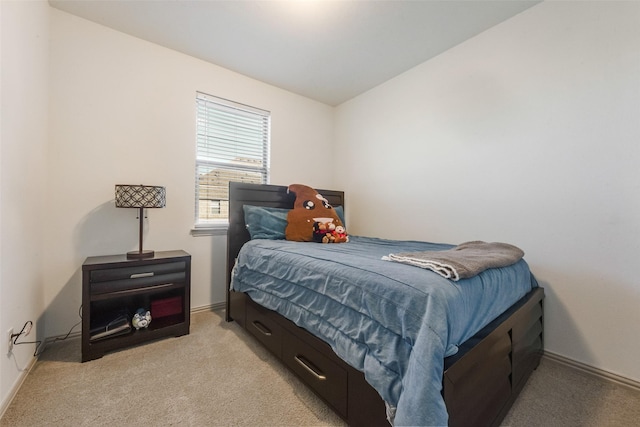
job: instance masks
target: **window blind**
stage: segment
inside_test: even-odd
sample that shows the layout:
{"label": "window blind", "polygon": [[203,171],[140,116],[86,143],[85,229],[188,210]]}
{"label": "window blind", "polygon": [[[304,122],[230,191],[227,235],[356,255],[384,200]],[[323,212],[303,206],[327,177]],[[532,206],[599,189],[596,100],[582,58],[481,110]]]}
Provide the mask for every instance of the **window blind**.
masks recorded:
{"label": "window blind", "polygon": [[197,151],[196,158],[196,226],[206,226],[216,221],[228,219],[228,189],[230,181],[254,183],[268,183],[269,165],[270,112],[201,93],[197,93],[196,102],[196,134]]}

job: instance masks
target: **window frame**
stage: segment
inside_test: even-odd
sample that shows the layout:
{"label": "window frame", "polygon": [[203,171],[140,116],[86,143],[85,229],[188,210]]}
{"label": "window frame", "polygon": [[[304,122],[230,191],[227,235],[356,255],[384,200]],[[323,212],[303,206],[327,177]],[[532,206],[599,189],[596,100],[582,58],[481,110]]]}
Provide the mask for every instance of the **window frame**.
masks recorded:
{"label": "window frame", "polygon": [[[196,93],[195,168],[194,224],[191,235],[198,235],[221,234],[228,226],[228,218],[204,219],[200,216],[201,200],[201,172],[203,168],[212,168],[212,171],[226,171],[230,174],[260,174],[261,183],[268,184],[270,176],[270,166],[271,112],[244,104],[197,91]],[[260,166],[254,166],[224,159],[224,154],[217,158],[203,159],[204,155],[211,154],[215,149],[222,150],[226,142],[219,144],[214,143],[202,148],[201,139],[214,138],[211,133],[206,133],[206,126],[201,123],[209,116],[202,116],[201,108],[207,108],[209,112],[232,114],[230,120],[223,123],[233,127],[233,120],[241,120],[248,117],[261,123],[256,125],[252,129],[258,132],[260,136],[254,140],[262,140],[261,144],[244,143],[238,139],[229,139],[232,145],[240,144],[241,150],[258,151],[262,156]],[[238,112],[236,116],[232,116],[234,112]],[[224,199],[218,199],[221,204]],[[247,182],[255,182],[251,180]]]}

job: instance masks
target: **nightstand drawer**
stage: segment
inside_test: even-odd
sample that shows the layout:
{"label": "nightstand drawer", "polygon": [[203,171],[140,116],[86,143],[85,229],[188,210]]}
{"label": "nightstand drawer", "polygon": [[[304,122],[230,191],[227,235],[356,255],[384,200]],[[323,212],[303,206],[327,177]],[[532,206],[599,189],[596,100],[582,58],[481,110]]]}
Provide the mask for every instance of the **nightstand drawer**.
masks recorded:
{"label": "nightstand drawer", "polygon": [[128,289],[127,290],[156,285],[180,282],[186,280],[186,262],[171,262],[169,263],[132,267],[116,268],[91,271],[90,278],[91,294],[98,294]]}
{"label": "nightstand drawer", "polygon": [[345,370],[311,346],[300,340],[287,331],[283,331],[282,360],[316,392],[342,416],[347,416],[347,385],[348,375]]}
{"label": "nightstand drawer", "polygon": [[184,272],[186,268],[186,262],[167,262],[169,263],[157,264],[152,264],[134,267],[129,267],[94,270],[90,272],[90,281],[95,282],[110,281],[135,278],[140,277],[145,277],[149,275],[158,275],[179,272]]}

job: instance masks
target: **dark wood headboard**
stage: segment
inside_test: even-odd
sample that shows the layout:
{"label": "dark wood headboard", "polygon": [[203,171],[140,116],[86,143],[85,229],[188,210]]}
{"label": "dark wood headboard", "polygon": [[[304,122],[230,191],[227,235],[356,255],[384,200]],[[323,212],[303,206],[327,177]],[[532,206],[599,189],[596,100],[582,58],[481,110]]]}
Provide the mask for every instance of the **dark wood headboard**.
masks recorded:
{"label": "dark wood headboard", "polygon": [[[250,205],[292,209],[295,201],[295,195],[288,193],[287,186],[281,186],[261,184],[253,184],[237,182],[229,182],[229,225],[227,233],[227,283],[226,313],[227,321],[232,320],[230,316],[230,293],[229,288],[231,277],[231,271],[241,247],[251,239],[245,223],[243,206],[246,204]],[[317,191],[325,197],[332,206],[344,206],[344,191],[318,189]]]}

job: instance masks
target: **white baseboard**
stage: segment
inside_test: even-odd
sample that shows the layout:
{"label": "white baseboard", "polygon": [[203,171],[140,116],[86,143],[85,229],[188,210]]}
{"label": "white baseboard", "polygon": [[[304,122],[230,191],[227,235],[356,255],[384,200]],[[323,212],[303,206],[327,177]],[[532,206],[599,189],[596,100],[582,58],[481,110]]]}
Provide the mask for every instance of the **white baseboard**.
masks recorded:
{"label": "white baseboard", "polygon": [[191,310],[191,314],[194,314],[199,312],[208,311],[212,311],[226,308],[226,302],[217,302],[219,303],[215,303],[208,305],[197,307],[192,307]]}
{"label": "white baseboard", "polygon": [[603,370],[594,367],[565,357],[555,353],[544,351],[543,357],[556,362],[600,378],[604,380],[628,387],[638,391],[640,391],[640,382]]}
{"label": "white baseboard", "polygon": [[0,420],[4,415],[5,411],[6,411],[17,394],[22,385],[26,379],[29,373],[37,361],[37,357],[32,357],[30,361],[26,367],[21,370],[19,375],[5,398],[2,402],[2,406],[0,408]]}

